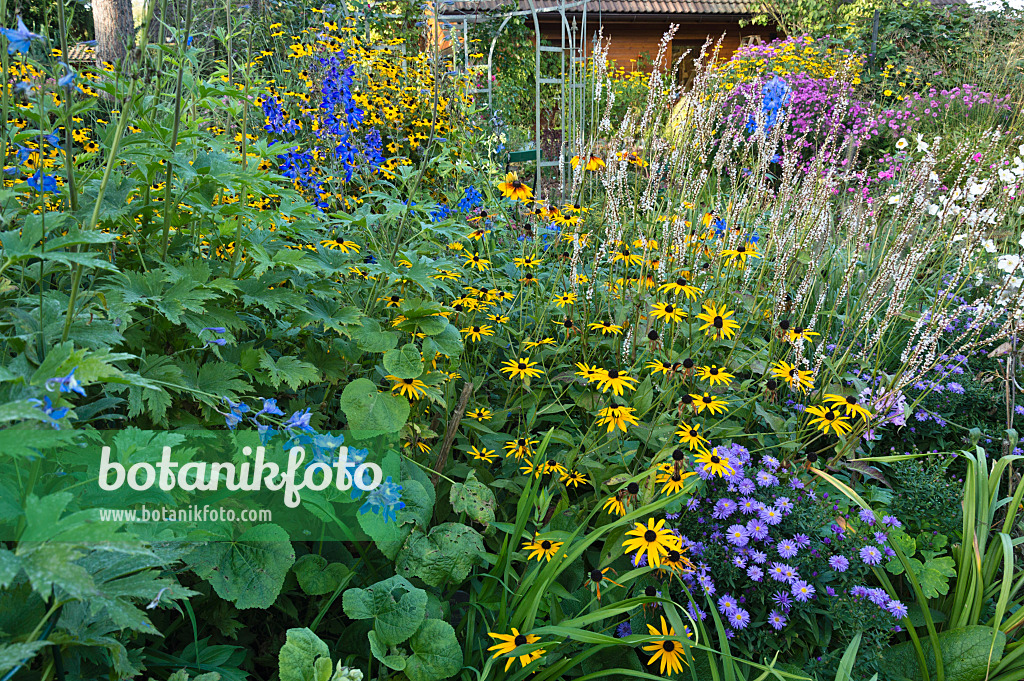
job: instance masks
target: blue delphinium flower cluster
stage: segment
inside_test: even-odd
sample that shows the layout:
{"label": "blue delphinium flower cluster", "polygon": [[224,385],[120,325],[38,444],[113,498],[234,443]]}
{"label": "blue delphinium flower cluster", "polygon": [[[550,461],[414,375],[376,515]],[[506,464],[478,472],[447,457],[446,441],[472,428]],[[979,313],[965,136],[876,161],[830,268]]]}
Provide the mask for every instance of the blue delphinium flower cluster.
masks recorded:
{"label": "blue delphinium flower cluster", "polygon": [[360,159],[360,154],[354,135],[364,117],[364,110],[356,104],[352,96],[353,66],[343,66],[337,54],[327,58],[320,58],[320,63],[326,70],[322,81],[320,109],[324,112],[321,117],[322,123],[318,133],[321,139],[331,135],[335,144],[333,155],[342,162],[346,182],[350,181]]}
{"label": "blue delphinium flower cluster", "polygon": [[[762,85],[762,113],[764,117],[763,129],[765,134],[769,133],[776,125],[779,113],[789,102],[792,90],[788,83],[779,75]],[[754,132],[758,129],[755,117],[751,114],[746,127],[748,132]]]}
{"label": "blue delphinium flower cluster", "polygon": [[382,515],[385,522],[392,521],[397,521],[397,512],[406,506],[401,500],[402,487],[395,483],[389,475],[379,486],[368,492],[367,499],[358,512],[361,514],[372,512]]}

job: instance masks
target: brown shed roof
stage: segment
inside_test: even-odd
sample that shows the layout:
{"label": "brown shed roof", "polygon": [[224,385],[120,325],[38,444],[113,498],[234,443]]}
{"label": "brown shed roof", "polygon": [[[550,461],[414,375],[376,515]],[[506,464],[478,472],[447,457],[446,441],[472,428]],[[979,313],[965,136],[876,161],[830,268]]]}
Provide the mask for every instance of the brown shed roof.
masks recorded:
{"label": "brown shed roof", "polygon": [[[564,2],[569,13],[580,13],[585,6],[588,14],[637,15],[740,15],[749,14],[756,0],[589,0],[585,3],[581,0],[534,0],[534,6],[538,9],[554,9]],[[530,0],[444,0],[437,3],[439,14],[480,14],[506,10],[531,11]],[[968,0],[932,0],[932,4],[939,6],[962,5]]]}

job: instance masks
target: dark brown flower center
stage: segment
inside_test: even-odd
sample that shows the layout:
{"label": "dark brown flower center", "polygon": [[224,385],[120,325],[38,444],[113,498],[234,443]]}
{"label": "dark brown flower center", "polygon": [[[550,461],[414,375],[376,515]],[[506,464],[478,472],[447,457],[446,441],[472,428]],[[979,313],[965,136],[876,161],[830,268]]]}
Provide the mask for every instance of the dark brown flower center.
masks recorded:
{"label": "dark brown flower center", "polygon": [[516,636],[514,640],[515,645],[518,646],[525,645],[527,642],[527,637],[521,634]]}
{"label": "dark brown flower center", "polygon": [[520,362],[518,363],[517,364],[517,368],[520,370],[525,370],[528,366],[524,363]]}
{"label": "dark brown flower center", "polygon": [[675,643],[672,641],[663,641],[662,647],[665,652],[673,652],[675,649]]}
{"label": "dark brown flower center", "polygon": [[658,536],[656,532],[652,530],[647,530],[644,535],[644,540],[649,543],[653,543],[657,540]]}
{"label": "dark brown flower center", "polygon": [[627,492],[632,495],[637,494],[639,490],[639,486],[637,482],[632,482],[627,485]]}
{"label": "dark brown flower center", "polygon": [[541,542],[541,546],[544,551],[547,551],[551,549],[552,544],[549,540],[545,540]]}
{"label": "dark brown flower center", "polygon": [[723,328],[724,324],[724,319],[720,316],[715,316],[713,322],[714,327],[719,329]]}
{"label": "dark brown flower center", "polygon": [[716,455],[712,455],[710,458],[711,463],[715,464],[719,464],[721,461],[720,457]]}
{"label": "dark brown flower center", "polygon": [[617,370],[613,369],[613,370],[608,371],[608,377],[614,380],[615,378],[616,380],[619,376],[619,372]]}
{"label": "dark brown flower center", "polygon": [[593,582],[598,583],[602,580],[603,576],[601,571],[595,569],[590,573],[590,577]]}
{"label": "dark brown flower center", "polygon": [[668,553],[666,557],[669,562],[677,562],[681,559],[681,555],[679,551],[672,549]]}
{"label": "dark brown flower center", "polygon": [[646,597],[653,597],[657,596],[657,589],[653,586],[646,586],[644,592]]}

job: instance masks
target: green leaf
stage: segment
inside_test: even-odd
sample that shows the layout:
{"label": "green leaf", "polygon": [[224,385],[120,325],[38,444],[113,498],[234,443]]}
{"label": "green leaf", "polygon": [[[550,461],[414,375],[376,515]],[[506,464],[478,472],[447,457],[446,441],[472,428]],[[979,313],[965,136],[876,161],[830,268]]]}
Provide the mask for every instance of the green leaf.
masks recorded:
{"label": "green leaf", "polygon": [[449,581],[460,582],[467,577],[474,564],[478,563],[484,552],[483,537],[475,530],[465,525],[457,523],[445,523],[431,529],[428,535],[416,530],[410,537],[398,557],[396,569],[400,574],[418,577],[431,586],[440,586]]}
{"label": "green leaf", "polygon": [[287,532],[278,525],[268,523],[249,528],[236,538],[213,541],[196,548],[184,559],[198,575],[210,582],[219,596],[234,603],[239,609],[256,608],[269,608],[275,601],[283,585],[285,577],[296,558]]}
{"label": "green leaf", "polygon": [[297,390],[306,384],[318,382],[320,378],[320,373],[316,367],[311,364],[289,356],[282,356],[275,361],[264,349],[260,357],[259,363],[267,372],[266,382],[275,388],[279,388],[283,381],[293,390]]}
{"label": "green leaf", "polygon": [[362,589],[348,589],[343,594],[343,608],[346,615],[354,619],[372,619],[374,628],[381,644],[386,646],[395,645],[404,641],[414,634],[423,621],[426,609],[427,595],[425,591],[415,587],[404,577],[396,576]]}
{"label": "green leaf", "polygon": [[[314,632],[307,628],[293,628],[286,631],[286,641],[278,655],[280,681],[321,681],[321,678],[329,679],[331,663],[330,652],[328,647]],[[317,673],[317,661],[326,659],[328,677],[323,677]]]}
{"label": "green leaf", "polygon": [[409,641],[413,654],[407,661],[405,672],[411,681],[435,681],[452,677],[462,668],[463,654],[453,627],[445,621],[436,619],[425,620]]}
{"label": "green leaf", "polygon": [[51,644],[48,640],[38,640],[28,643],[22,643],[4,644],[0,645],[0,674],[5,674],[34,657],[38,651]]}
{"label": "green leaf", "polygon": [[361,326],[353,327],[350,332],[352,338],[360,349],[369,352],[384,352],[393,348],[397,345],[398,335],[389,331],[382,331],[379,322],[369,318],[363,318]]}
{"label": "green leaf", "polygon": [[410,343],[398,349],[387,350],[384,355],[383,360],[384,366],[388,373],[402,379],[411,379],[419,377],[422,373],[424,364],[419,351],[414,344]]}
{"label": "green leaf", "polygon": [[387,647],[381,640],[376,631],[372,630],[367,634],[373,656],[390,668],[400,671],[404,670],[406,666],[406,657],[402,655],[392,654],[387,654]]}
{"label": "green leaf", "polygon": [[411,410],[407,398],[384,392],[379,392],[373,382],[366,378],[359,378],[345,386],[341,398],[340,405],[348,420],[348,425],[351,430],[358,430],[384,432],[396,432],[404,426]]}
{"label": "green leaf", "polygon": [[435,335],[426,337],[422,343],[424,357],[433,357],[437,352],[449,357],[459,357],[462,353],[464,345],[462,338],[457,327],[449,323],[445,327],[441,332]]}
{"label": "green leaf", "polygon": [[329,563],[324,557],[314,554],[308,554],[299,558],[292,567],[300,586],[307,595],[321,595],[333,592],[341,585],[351,579],[352,571],[342,563]]}
{"label": "green leaf", "polygon": [[[991,648],[991,664],[994,668],[1002,657],[1006,641],[1006,635],[989,627],[975,625],[949,630],[938,634],[938,642],[947,681],[983,681],[988,675]],[[882,667],[888,675],[896,678],[903,677],[917,681],[922,679],[912,640],[891,647],[884,653]],[[920,638],[920,645],[924,652],[930,674],[934,679],[935,667],[935,653],[928,637]],[[996,645],[992,649],[994,633]]]}
{"label": "green leaf", "polygon": [[470,518],[485,526],[494,521],[496,501],[493,492],[486,485],[476,480],[475,474],[472,470],[464,483],[457,483],[452,486],[449,497],[453,510],[457,513],[465,512]]}

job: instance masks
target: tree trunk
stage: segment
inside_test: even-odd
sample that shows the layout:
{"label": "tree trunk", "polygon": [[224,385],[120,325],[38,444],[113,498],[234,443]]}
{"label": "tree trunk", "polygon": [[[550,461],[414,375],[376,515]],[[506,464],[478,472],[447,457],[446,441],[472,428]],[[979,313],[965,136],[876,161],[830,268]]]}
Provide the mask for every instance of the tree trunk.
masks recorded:
{"label": "tree trunk", "polygon": [[115,63],[124,57],[130,44],[134,37],[134,27],[133,8],[131,0],[93,0],[92,5],[96,42],[95,52],[98,63],[106,62]]}

